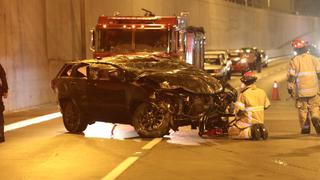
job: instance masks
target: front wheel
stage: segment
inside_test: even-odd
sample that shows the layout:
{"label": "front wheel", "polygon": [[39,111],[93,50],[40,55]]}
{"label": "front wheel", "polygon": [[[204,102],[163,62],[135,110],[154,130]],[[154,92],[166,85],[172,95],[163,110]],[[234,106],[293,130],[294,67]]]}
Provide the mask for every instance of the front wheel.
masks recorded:
{"label": "front wheel", "polygon": [[62,108],[63,122],[65,127],[69,132],[77,134],[81,133],[86,129],[88,124],[87,123],[81,116],[80,110],[78,108],[72,101],[68,101],[63,104]]}
{"label": "front wheel", "polygon": [[142,103],[135,111],[133,117],[133,122],[132,122],[135,129],[140,136],[141,137],[151,138],[156,137],[163,137],[163,136],[168,134],[170,129],[170,127],[169,127],[172,116],[168,111],[154,104],[145,102],[147,103]]}

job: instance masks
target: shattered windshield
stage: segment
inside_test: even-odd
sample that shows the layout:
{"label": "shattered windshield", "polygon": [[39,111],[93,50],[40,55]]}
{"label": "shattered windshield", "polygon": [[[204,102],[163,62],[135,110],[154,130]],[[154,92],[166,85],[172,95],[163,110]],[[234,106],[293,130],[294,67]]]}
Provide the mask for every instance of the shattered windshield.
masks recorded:
{"label": "shattered windshield", "polygon": [[142,71],[157,71],[161,70],[162,71],[166,71],[174,69],[185,69],[192,68],[192,66],[188,64],[181,62],[177,59],[162,58],[150,57],[145,57],[141,56],[143,57],[136,57],[132,59],[123,57],[119,59],[119,57],[116,61],[119,66],[123,66],[127,69],[134,69]]}
{"label": "shattered windshield", "polygon": [[193,93],[210,94],[218,92],[221,90],[221,84],[217,80],[213,78],[208,74],[196,68],[189,64],[182,62],[177,59],[164,58],[160,58],[153,56],[144,56],[138,57],[136,56],[132,58],[125,56],[120,56],[113,60],[115,64],[126,70],[126,71],[137,75],[140,77],[147,76],[160,83],[165,81],[166,85],[165,89],[171,89],[182,88]]}
{"label": "shattered windshield", "polygon": [[117,53],[140,52],[150,52],[154,51],[163,52],[167,51],[168,43],[168,31],[165,29],[137,29],[133,31],[132,29],[106,29],[98,31],[98,52],[113,52]]}

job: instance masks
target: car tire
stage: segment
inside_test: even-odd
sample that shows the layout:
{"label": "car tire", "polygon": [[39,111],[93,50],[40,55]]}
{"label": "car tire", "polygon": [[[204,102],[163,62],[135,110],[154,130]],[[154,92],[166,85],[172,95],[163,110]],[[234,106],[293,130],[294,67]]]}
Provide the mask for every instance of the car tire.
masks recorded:
{"label": "car tire", "polygon": [[65,102],[64,103],[62,107],[63,122],[66,129],[71,133],[77,134],[81,133],[86,129],[88,124],[81,116],[81,114],[79,108],[77,107],[75,103],[70,100]]}
{"label": "car tire", "polygon": [[165,135],[169,134],[170,126],[170,121],[172,117],[172,115],[167,110],[163,109],[152,103],[145,102],[145,103],[140,104],[136,109],[133,116],[133,120],[132,123],[136,131],[139,135],[140,137],[147,138],[163,137]]}

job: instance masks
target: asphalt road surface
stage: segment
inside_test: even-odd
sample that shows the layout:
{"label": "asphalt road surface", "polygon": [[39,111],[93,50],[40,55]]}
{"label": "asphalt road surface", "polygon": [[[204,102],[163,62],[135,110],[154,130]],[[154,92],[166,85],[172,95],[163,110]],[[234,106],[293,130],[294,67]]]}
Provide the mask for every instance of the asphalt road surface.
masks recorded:
{"label": "asphalt road surface", "polygon": [[[185,127],[163,138],[149,139],[140,139],[131,126],[123,125],[117,125],[112,136],[111,131],[114,125],[105,123],[96,123],[88,127],[84,134],[76,135],[67,133],[59,116],[51,120],[15,129],[8,130],[9,124],[33,117],[56,112],[57,108],[51,105],[40,107],[28,111],[6,114],[6,142],[0,145],[0,179],[107,179],[137,179],[141,180],[186,179],[269,179],[320,179],[320,140],[312,129],[312,135],[300,135],[297,112],[294,106],[294,102],[288,96],[286,92],[286,72],[289,58],[283,58],[270,63],[268,67],[263,69],[259,76],[258,86],[264,89],[270,97],[274,81],[278,82],[281,101],[272,101],[272,105],[265,113],[266,118],[265,122],[270,132],[270,138],[266,141],[233,140],[226,137],[220,137],[200,138],[195,130]],[[233,76],[230,82],[235,86],[239,86],[239,76]]]}

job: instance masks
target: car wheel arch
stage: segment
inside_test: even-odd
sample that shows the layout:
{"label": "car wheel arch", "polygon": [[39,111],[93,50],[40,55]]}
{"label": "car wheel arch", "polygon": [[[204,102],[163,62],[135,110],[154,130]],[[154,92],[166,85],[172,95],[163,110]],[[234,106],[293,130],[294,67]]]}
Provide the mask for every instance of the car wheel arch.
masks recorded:
{"label": "car wheel arch", "polygon": [[[78,134],[84,131],[86,128],[88,124],[88,123],[84,117],[83,116],[83,112],[81,112],[77,104],[73,99],[69,98],[62,98],[64,99],[59,99],[59,101],[61,109],[64,125],[67,130],[72,133]],[[64,113],[65,109],[68,104],[75,107],[78,110],[72,114],[77,114],[78,118],[79,118],[78,120],[79,122],[78,127],[72,128],[70,128],[70,125],[66,123],[64,115],[65,115]]]}

